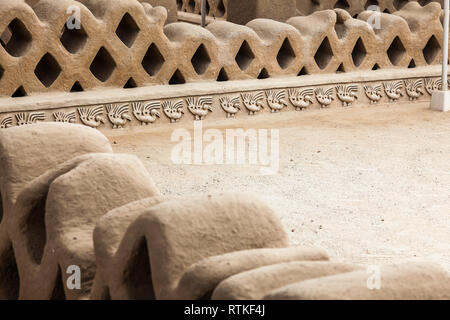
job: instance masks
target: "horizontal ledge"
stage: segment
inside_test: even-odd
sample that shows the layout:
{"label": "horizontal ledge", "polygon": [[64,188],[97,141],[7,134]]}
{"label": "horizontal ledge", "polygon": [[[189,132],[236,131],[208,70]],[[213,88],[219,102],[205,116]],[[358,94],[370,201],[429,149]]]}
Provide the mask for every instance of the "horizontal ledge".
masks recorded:
{"label": "horizontal ledge", "polygon": [[418,67],[413,69],[398,69],[359,71],[335,74],[327,74],[281,77],[264,79],[238,80],[222,82],[198,82],[179,85],[158,85],[127,89],[101,89],[75,93],[59,92],[40,94],[18,98],[0,98],[0,113],[43,110],[49,110],[72,107],[99,105],[111,103],[116,103],[181,98],[188,96],[195,96],[221,94],[250,91],[312,86],[394,80],[409,78],[432,77],[441,76],[441,66]]}

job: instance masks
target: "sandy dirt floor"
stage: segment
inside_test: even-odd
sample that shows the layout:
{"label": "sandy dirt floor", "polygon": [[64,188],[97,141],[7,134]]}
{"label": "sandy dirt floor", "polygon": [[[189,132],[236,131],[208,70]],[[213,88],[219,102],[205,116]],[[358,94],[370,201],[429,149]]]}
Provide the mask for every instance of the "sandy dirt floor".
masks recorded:
{"label": "sandy dirt floor", "polygon": [[[276,175],[261,175],[258,165],[176,165],[171,160],[171,151],[176,143],[171,141],[171,134],[176,126],[168,126],[163,129],[146,127],[138,132],[119,132],[110,137],[116,152],[136,154],[143,161],[163,194],[170,195],[184,195],[228,191],[258,195],[277,211],[284,224],[293,245],[314,245],[326,249],[333,260],[373,265],[419,259],[440,263],[450,272],[450,113],[446,114],[427,110],[428,103],[418,103],[360,108],[341,108],[261,115],[232,120],[206,121],[203,129],[214,128],[223,131],[228,128],[280,129],[280,169]],[[193,127],[191,122],[183,126],[192,131]]]}

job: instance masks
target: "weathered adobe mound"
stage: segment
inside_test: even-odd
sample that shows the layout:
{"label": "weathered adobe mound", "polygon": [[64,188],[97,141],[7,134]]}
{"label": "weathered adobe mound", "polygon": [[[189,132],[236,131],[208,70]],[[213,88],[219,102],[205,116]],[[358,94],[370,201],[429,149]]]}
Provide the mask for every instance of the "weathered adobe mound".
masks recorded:
{"label": "weathered adobe mound", "polygon": [[[0,190],[2,198],[0,214],[0,299],[268,299],[450,299],[450,276],[438,267],[430,264],[411,264],[384,266],[381,270],[381,290],[368,290],[367,285],[367,273],[361,266],[330,262],[327,254],[321,249],[289,246],[286,234],[275,212],[261,201],[249,195],[235,194],[211,194],[169,198],[161,195],[141,162],[134,156],[113,154],[107,139],[94,129],[72,124],[46,123],[6,129],[0,133]],[[80,268],[80,288],[68,286],[75,265]]]}
{"label": "weathered adobe mound", "polygon": [[[440,20],[441,10],[439,3],[431,3],[422,8],[417,2],[411,2],[394,14],[379,14],[378,18],[382,29],[373,29],[368,23],[376,13],[369,11],[362,12],[355,20],[346,10],[338,9],[317,12],[309,16],[291,18],[285,23],[264,19],[256,19],[243,26],[224,21],[213,22],[205,28],[185,23],[164,24],[168,12],[162,7],[156,7],[134,0],[92,0],[84,3],[70,0],[41,0],[31,7],[22,0],[0,0],[0,97],[18,97],[43,92],[64,92],[81,91],[107,87],[130,88],[156,84],[180,84],[188,82],[249,79],[379,69],[401,68],[438,64],[440,60],[442,25]],[[66,23],[73,11],[67,10],[71,6],[78,6],[81,14],[81,29],[69,29]]]}
{"label": "weathered adobe mound", "polygon": [[[436,2],[443,5],[443,0],[285,0],[281,1],[261,0],[207,0],[206,12],[207,16],[229,21],[235,23],[244,24],[256,18],[268,18],[283,22],[291,17],[301,15],[309,15],[318,11],[334,9],[341,9],[345,10],[353,17],[366,10],[373,10],[388,13],[393,13],[401,9],[409,2],[418,2],[422,7],[432,2]],[[177,0],[177,7],[179,11],[197,15],[201,15],[201,0]]]}
{"label": "weathered adobe mound", "polygon": [[346,10],[353,16],[371,7],[377,6],[381,12],[392,13],[402,9],[410,2],[418,2],[422,7],[432,2],[443,4],[443,0],[297,0],[297,8],[298,14],[307,15],[317,11],[338,8]]}

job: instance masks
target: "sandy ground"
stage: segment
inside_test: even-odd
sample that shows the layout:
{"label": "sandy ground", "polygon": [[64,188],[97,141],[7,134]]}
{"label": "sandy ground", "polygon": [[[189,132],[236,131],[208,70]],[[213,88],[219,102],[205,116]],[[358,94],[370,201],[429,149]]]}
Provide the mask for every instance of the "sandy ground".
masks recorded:
{"label": "sandy ground", "polygon": [[[418,259],[438,262],[450,271],[450,113],[446,114],[427,110],[428,104],[420,103],[412,105],[406,104],[360,108],[342,108],[260,115],[242,119],[206,121],[203,127],[223,130],[230,128],[274,128],[280,130],[280,169],[276,175],[261,175],[258,165],[175,165],[171,160],[171,150],[176,143],[170,140],[173,129],[180,126],[169,126],[165,129],[148,127],[136,133],[118,133],[111,137],[116,152],[136,154],[143,161],[163,194],[170,195],[228,191],[253,194],[262,198],[277,211],[284,224],[293,245],[312,245],[325,248],[334,260],[372,265]],[[192,131],[192,122],[184,126]]]}

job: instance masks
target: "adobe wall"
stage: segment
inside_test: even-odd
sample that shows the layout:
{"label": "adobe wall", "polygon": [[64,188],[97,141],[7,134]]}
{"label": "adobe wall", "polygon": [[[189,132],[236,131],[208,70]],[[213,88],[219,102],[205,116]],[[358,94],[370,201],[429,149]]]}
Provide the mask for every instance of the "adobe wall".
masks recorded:
{"label": "adobe wall", "polygon": [[[438,81],[442,30],[440,5],[433,2],[423,7],[416,2],[409,3],[394,14],[363,12],[354,19],[343,9],[319,11],[309,16],[292,17],[284,23],[266,19],[255,19],[244,26],[224,21],[215,21],[205,28],[185,23],[166,24],[167,10],[134,0],[90,0],[84,5],[72,0],[42,0],[32,7],[20,0],[0,0],[0,30],[10,29],[3,36],[3,44],[0,48],[0,126],[4,128],[44,121],[80,123],[106,131],[148,125],[165,125],[185,121],[240,116],[252,116],[261,112],[279,112],[316,108],[430,99],[431,91],[441,86]],[[77,5],[81,11],[81,29],[67,29],[67,7]],[[376,18],[381,27],[373,29],[367,22]]]}

